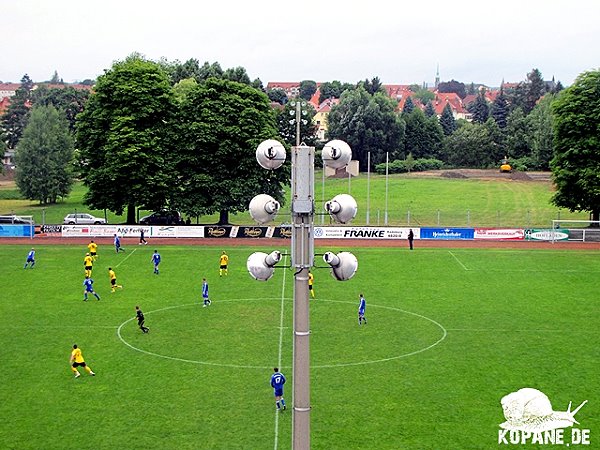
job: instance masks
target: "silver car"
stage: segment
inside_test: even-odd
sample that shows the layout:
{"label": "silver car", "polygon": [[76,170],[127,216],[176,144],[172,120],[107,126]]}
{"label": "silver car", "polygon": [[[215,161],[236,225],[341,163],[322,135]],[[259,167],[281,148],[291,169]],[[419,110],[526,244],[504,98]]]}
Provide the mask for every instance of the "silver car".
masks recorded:
{"label": "silver car", "polygon": [[78,213],[74,214],[68,214],[64,219],[63,224],[81,224],[85,225],[94,224],[98,225],[101,224],[106,224],[106,220],[103,218],[99,218],[86,213]]}

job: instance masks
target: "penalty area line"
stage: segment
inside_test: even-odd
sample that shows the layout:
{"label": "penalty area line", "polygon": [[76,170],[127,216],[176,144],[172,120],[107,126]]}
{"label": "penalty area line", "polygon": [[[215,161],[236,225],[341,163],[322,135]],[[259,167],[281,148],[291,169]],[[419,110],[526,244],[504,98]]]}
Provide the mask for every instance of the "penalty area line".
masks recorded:
{"label": "penalty area line", "polygon": [[135,248],[132,252],[127,255],[124,259],[115,266],[115,268],[117,268],[123,263],[131,256],[136,252],[138,248]]}
{"label": "penalty area line", "polygon": [[451,251],[448,251],[448,252],[458,263],[465,271],[470,271],[470,269],[465,266]]}

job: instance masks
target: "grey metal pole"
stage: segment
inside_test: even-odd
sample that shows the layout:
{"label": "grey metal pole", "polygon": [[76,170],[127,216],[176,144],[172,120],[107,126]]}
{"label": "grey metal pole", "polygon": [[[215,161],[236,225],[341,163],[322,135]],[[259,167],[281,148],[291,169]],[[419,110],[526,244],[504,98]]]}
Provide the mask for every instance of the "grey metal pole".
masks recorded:
{"label": "grey metal pole", "polygon": [[384,225],[387,226],[388,224],[388,188],[389,166],[389,154],[390,153],[386,152],[386,165],[385,180],[386,178],[385,185],[385,204],[384,221]]}
{"label": "grey metal pole", "polygon": [[292,266],[295,272],[294,291],[294,307],[293,386],[292,449],[297,450],[310,450],[310,341],[308,272],[314,261],[314,237],[313,233],[314,221],[314,147],[298,146],[292,148],[292,233],[291,252]]}
{"label": "grey metal pole", "polygon": [[368,226],[370,223],[370,163],[371,153],[369,150],[368,154],[367,167],[367,197],[366,218],[366,225]]}

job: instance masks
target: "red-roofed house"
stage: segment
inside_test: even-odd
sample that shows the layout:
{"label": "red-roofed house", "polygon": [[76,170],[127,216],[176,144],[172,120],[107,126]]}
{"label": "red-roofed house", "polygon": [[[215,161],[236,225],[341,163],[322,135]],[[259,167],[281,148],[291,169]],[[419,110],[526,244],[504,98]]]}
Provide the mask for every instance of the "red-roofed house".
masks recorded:
{"label": "red-roofed house", "polygon": [[15,95],[16,91],[21,85],[18,83],[0,83],[0,99],[5,98],[11,97]]}
{"label": "red-roofed house", "polygon": [[434,100],[432,101],[432,105],[437,116],[441,116],[442,113],[447,104],[449,105],[455,119],[463,119],[470,120],[472,115],[468,112],[458,94],[454,93],[442,93],[436,92]]}

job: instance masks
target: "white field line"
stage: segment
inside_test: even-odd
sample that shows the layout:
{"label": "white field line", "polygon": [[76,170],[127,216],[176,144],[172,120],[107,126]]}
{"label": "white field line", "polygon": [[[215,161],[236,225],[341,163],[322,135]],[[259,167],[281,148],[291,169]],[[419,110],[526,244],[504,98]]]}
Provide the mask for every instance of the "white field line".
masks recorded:
{"label": "white field line", "polygon": [[132,254],[136,252],[138,248],[137,247],[122,260],[114,267],[117,268],[129,258]]}
{"label": "white field line", "polygon": [[[280,312],[279,335],[278,354],[277,367],[281,367],[282,357],[282,348],[283,334],[284,326],[283,328],[284,316],[285,292],[286,277],[287,271],[284,269],[283,273],[281,293]],[[274,450],[278,450],[278,442],[279,438],[278,434],[279,412],[280,412],[277,408],[275,411],[275,421],[274,428],[275,426],[274,441]],[[287,255],[284,260],[284,268],[286,264]]]}
{"label": "white field line", "polygon": [[465,271],[469,271],[470,269],[465,266],[451,251],[448,251],[448,252],[459,264]]}

